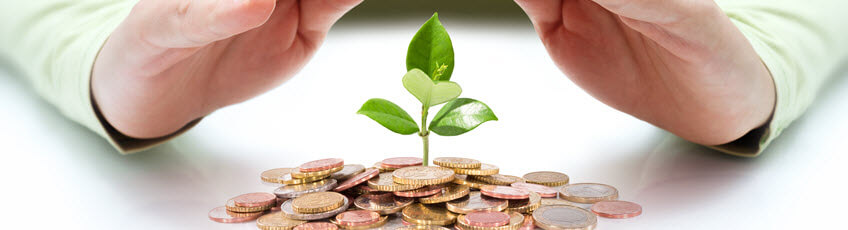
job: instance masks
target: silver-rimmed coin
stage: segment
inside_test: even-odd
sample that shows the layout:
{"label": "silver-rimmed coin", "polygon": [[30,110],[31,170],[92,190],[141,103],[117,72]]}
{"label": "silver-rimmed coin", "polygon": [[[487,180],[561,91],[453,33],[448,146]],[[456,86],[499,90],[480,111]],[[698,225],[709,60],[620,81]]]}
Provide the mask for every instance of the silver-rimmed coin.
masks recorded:
{"label": "silver-rimmed coin", "polygon": [[337,185],[337,181],[334,179],[326,179],[323,180],[305,184],[293,185],[288,185],[277,188],[274,193],[277,197],[284,198],[293,198],[310,193],[328,191],[332,189]]}
{"label": "silver-rimmed coin", "polygon": [[507,200],[484,196],[478,191],[474,191],[469,193],[469,195],[446,203],[447,209],[453,212],[464,214],[472,212],[481,211],[502,211],[507,208],[508,204]]}
{"label": "silver-rimmed coin", "polygon": [[363,165],[359,164],[347,164],[349,165],[344,165],[343,169],[340,171],[331,174],[330,178],[335,179],[338,181],[344,181],[364,171],[365,171],[365,167]]}
{"label": "silver-rimmed coin", "polygon": [[577,207],[566,205],[552,205],[548,206],[544,206],[534,211],[532,215],[536,223],[536,225],[544,229],[557,229],[580,230],[590,230],[595,228],[597,224],[597,216],[593,213]]}

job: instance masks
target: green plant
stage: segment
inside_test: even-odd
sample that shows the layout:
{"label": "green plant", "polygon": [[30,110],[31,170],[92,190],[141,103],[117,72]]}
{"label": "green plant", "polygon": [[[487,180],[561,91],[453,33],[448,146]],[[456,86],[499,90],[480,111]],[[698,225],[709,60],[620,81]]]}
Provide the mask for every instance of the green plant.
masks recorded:
{"label": "green plant", "polygon": [[[421,122],[420,129],[416,122],[408,113],[397,105],[387,100],[378,98],[371,99],[364,103],[357,113],[367,116],[393,132],[405,135],[416,133],[423,139],[423,162],[426,167],[428,163],[429,141],[428,137],[431,131],[442,136],[457,136],[472,130],[484,122],[498,119],[488,106],[482,102],[468,98],[458,98],[462,91],[457,83],[450,81],[454,67],[454,54],[451,40],[447,32],[438,19],[436,12],[417,32],[410,43],[406,60],[407,72],[402,79],[403,86],[422,103]],[[426,125],[430,107],[446,103],[434,116],[429,126]]]}

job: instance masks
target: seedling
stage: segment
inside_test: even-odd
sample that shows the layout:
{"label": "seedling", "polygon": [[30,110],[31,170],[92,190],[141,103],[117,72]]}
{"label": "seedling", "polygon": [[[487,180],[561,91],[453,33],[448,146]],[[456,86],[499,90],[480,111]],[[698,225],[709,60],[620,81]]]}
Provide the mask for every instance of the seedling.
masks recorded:
{"label": "seedling", "polygon": [[[422,26],[411,40],[406,59],[407,73],[402,77],[402,82],[407,91],[420,101],[422,105],[420,129],[416,122],[407,112],[394,103],[384,99],[374,98],[366,101],[357,113],[367,116],[391,131],[404,135],[416,133],[423,139],[423,165],[428,165],[429,138],[430,131],[442,136],[457,136],[472,130],[484,122],[498,119],[487,105],[477,100],[468,98],[458,98],[462,91],[458,83],[450,81],[454,67],[454,54],[451,40],[447,32],[440,22],[436,13],[426,22]],[[430,107],[446,103],[436,114],[428,127],[427,120]]]}

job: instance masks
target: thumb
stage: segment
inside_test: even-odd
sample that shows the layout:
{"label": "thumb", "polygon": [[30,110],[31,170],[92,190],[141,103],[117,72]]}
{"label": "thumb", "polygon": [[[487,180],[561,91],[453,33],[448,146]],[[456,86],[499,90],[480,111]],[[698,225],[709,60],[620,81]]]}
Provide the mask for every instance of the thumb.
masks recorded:
{"label": "thumb", "polygon": [[686,20],[696,15],[710,4],[714,4],[713,1],[707,0],[591,0],[602,7],[624,18],[643,22],[661,25],[667,25],[672,24]]}
{"label": "thumb", "polygon": [[236,35],[260,26],[266,22],[275,8],[276,0],[181,0],[177,1],[142,1],[136,6],[136,10],[145,11],[142,15],[148,19],[141,30],[146,39],[155,45],[166,48],[189,48],[201,46]]}

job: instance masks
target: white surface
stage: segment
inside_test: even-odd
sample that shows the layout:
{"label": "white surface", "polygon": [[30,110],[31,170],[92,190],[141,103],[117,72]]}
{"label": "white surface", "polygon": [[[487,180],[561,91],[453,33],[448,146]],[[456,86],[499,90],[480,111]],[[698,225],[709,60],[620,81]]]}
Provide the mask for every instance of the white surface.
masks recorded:
{"label": "white surface", "polygon": [[[64,118],[38,97],[12,72],[0,72],[0,172],[2,208],[0,220],[11,229],[34,228],[107,229],[255,229],[254,224],[215,224],[205,214],[231,197],[246,192],[273,190],[259,183],[259,173],[265,169],[294,166],[311,159],[342,156],[347,162],[369,165],[388,156],[420,156],[421,141],[417,136],[399,136],[355,112],[368,98],[379,97],[394,101],[415,115],[418,102],[401,87],[407,43],[420,22],[412,21],[389,25],[337,26],[312,62],[290,82],[258,98],[214,113],[185,135],[150,151],[121,157],[103,139]],[[574,182],[601,182],[619,187],[622,199],[641,203],[644,215],[627,220],[600,219],[598,229],[780,229],[842,226],[846,199],[842,194],[848,162],[845,149],[848,132],[848,102],[848,73],[835,80],[806,115],[787,130],[761,158],[747,159],[727,156],[684,141],[650,125],[603,105],[572,84],[552,63],[528,23],[504,26],[452,20],[442,15],[456,46],[456,68],[453,79],[464,87],[463,96],[479,99],[490,105],[501,121],[487,123],[460,137],[431,137],[431,156],[461,156],[475,158],[500,166],[504,173],[519,175],[536,170],[554,170],[568,173]]]}

